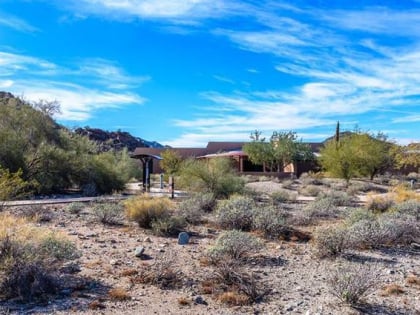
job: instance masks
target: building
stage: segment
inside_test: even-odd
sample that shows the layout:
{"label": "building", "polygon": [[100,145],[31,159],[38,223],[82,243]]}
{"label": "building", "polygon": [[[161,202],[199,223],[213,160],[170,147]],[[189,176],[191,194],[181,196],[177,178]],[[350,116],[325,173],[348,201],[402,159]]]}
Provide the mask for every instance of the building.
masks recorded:
{"label": "building", "polygon": [[[140,147],[135,149],[132,158],[140,159],[143,163],[143,167],[144,173],[163,173],[158,160],[161,159],[161,153],[166,150],[172,150],[176,152],[183,158],[209,159],[219,157],[227,157],[232,159],[237,170],[242,174],[272,175],[280,177],[292,174],[299,176],[300,174],[317,168],[316,162],[312,161],[298,161],[285,166],[280,172],[264,172],[264,165],[257,165],[251,162],[246,154],[242,149],[246,142],[209,142],[205,148],[150,148]],[[314,153],[317,153],[322,145],[321,143],[308,143]]]}

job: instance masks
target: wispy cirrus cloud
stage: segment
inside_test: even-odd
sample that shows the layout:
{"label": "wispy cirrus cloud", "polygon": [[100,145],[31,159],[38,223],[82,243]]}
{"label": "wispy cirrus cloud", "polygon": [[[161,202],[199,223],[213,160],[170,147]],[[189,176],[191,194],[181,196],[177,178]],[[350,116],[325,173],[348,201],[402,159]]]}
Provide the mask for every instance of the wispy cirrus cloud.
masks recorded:
{"label": "wispy cirrus cloud", "polygon": [[40,30],[34,26],[33,26],[24,20],[17,17],[0,11],[0,26],[4,26],[21,32],[30,33],[38,32]]}
{"label": "wispy cirrus cloud", "polygon": [[0,86],[30,101],[47,100],[56,100],[60,102],[62,113],[57,118],[68,121],[83,121],[89,119],[96,110],[107,108],[115,108],[135,104],[142,104],[147,100],[133,91],[141,84],[149,79],[146,77],[130,76],[113,62],[102,59],[93,59],[80,61],[70,67],[60,65],[35,57],[5,52],[0,52]]}
{"label": "wispy cirrus cloud", "polygon": [[204,19],[214,18],[218,18],[229,15],[236,14],[237,11],[246,7],[247,5],[239,1],[231,0],[126,0],[122,1],[116,0],[73,0],[65,5],[77,14],[88,15],[97,15],[104,16],[110,19],[138,19],[163,20],[178,24],[194,24]]}
{"label": "wispy cirrus cloud", "polygon": [[[285,76],[302,78],[305,82],[286,91],[282,89],[276,90],[244,92],[236,91],[230,94],[221,94],[214,91],[202,94],[212,104],[209,109],[205,107],[204,117],[189,121],[176,121],[175,123],[190,130],[178,140],[185,141],[195,134],[207,134],[209,139],[215,140],[224,138],[226,134],[244,135],[255,129],[272,130],[284,129],[303,130],[313,127],[331,126],[336,120],[351,121],[354,115],[370,114],[374,118],[389,110],[399,109],[403,116],[392,120],[391,123],[413,123],[419,120],[418,114],[408,115],[413,108],[418,108],[420,89],[420,43],[419,39],[420,19],[419,10],[400,11],[384,8],[362,8],[348,11],[322,10],[316,8],[296,9],[292,7],[277,6],[274,10],[268,10],[262,6],[255,14],[255,19],[259,23],[252,29],[218,29],[213,31],[214,35],[225,37],[242,49],[256,53],[273,56],[276,69]],[[396,36],[406,39],[395,44],[391,39]],[[381,124],[385,126],[391,122],[383,120]]]}

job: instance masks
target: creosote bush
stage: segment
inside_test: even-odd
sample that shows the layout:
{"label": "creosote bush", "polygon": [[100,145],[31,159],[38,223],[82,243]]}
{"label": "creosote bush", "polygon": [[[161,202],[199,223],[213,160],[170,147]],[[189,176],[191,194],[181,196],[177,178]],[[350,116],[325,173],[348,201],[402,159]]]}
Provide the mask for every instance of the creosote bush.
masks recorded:
{"label": "creosote bush", "polygon": [[330,272],[331,275],[329,281],[331,288],[331,293],[344,302],[352,306],[356,306],[369,292],[377,286],[379,281],[375,272],[375,269],[364,265],[353,264],[349,263],[344,263],[340,266]]}
{"label": "creosote bush", "polygon": [[125,201],[124,205],[126,210],[126,215],[128,219],[133,221],[137,223],[140,227],[150,229],[152,226],[152,222],[161,218],[168,217],[170,210],[174,208],[173,203],[167,198],[155,198],[145,195],[147,196],[139,196],[131,198]]}
{"label": "creosote bush", "polygon": [[124,218],[124,208],[120,203],[104,202],[93,203],[92,212],[94,216],[95,220],[104,224],[113,225],[122,225]]}
{"label": "creosote bush", "polygon": [[321,192],[322,191],[320,187],[313,185],[309,185],[304,187],[303,186],[300,190],[299,188],[299,193],[305,196],[314,196],[312,197],[318,196]]}
{"label": "creosote bush", "polygon": [[255,253],[261,249],[263,245],[259,239],[252,235],[248,233],[236,230],[233,230],[222,233],[217,239],[215,245],[208,250],[207,254],[211,261],[216,264],[226,259],[226,257],[237,260],[243,258],[247,255],[251,253]]}

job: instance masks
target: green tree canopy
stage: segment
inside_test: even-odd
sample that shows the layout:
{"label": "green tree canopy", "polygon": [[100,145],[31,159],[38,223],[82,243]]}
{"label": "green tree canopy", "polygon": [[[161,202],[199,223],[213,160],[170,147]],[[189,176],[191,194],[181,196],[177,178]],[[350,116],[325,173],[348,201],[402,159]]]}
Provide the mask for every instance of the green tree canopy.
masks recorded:
{"label": "green tree canopy", "polygon": [[394,145],[386,140],[386,136],[380,133],[376,136],[358,131],[353,133],[348,133],[339,137],[339,141],[333,139],[327,142],[321,150],[321,155],[319,160],[323,168],[332,175],[345,179],[348,182],[352,178],[360,176],[368,176],[372,178],[377,174],[382,172],[391,166],[393,162],[390,151]]}
{"label": "green tree canopy", "polygon": [[245,144],[243,148],[244,152],[248,155],[249,159],[255,164],[264,165],[270,171],[279,171],[287,165],[298,160],[309,160],[314,158],[310,147],[298,140],[296,133],[291,131],[285,132],[280,132],[274,131],[268,143],[265,138],[261,138],[261,132],[255,131],[251,136],[252,142]]}

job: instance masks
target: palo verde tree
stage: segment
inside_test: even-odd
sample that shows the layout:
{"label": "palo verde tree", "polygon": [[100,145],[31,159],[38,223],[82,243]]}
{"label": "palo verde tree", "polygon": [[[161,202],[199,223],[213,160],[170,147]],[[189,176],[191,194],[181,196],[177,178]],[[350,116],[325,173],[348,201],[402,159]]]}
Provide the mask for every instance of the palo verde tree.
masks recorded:
{"label": "palo verde tree", "polygon": [[167,149],[161,153],[162,160],[159,161],[161,167],[164,171],[166,173],[172,176],[178,173],[181,167],[181,165],[183,161],[183,159],[180,154],[173,150]]}
{"label": "palo verde tree", "polygon": [[345,179],[348,183],[353,177],[367,176],[373,179],[374,176],[384,171],[392,165],[393,161],[390,152],[393,144],[387,141],[386,135],[381,134],[373,135],[359,131],[349,133],[344,133],[339,136],[326,142],[324,146],[321,150],[319,160],[323,168],[333,176]]}
{"label": "palo verde tree", "polygon": [[244,145],[243,150],[254,164],[264,165],[269,171],[280,171],[287,165],[293,162],[313,159],[313,155],[309,146],[298,140],[296,133],[291,131],[285,132],[280,132],[274,131],[268,143],[265,138],[261,138],[261,131],[256,131],[251,134],[252,141]]}

